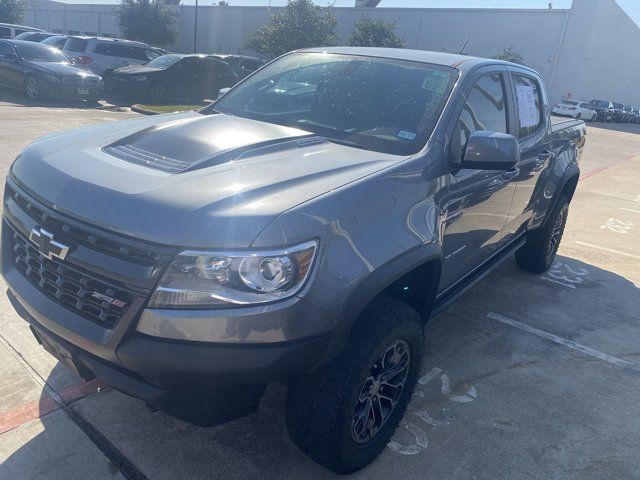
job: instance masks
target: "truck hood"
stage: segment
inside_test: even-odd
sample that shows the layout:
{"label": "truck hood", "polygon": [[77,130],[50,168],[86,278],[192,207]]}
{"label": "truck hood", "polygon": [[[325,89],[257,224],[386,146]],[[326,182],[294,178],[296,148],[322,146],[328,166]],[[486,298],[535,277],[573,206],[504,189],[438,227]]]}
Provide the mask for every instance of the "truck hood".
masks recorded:
{"label": "truck hood", "polygon": [[222,114],[208,115],[190,112],[136,119],[53,134],[38,140],[25,149],[12,166],[12,178],[31,195],[60,212],[104,229],[161,244],[206,248],[247,247],[273,218],[290,208],[398,162],[402,157],[369,151],[331,143],[304,131]]}

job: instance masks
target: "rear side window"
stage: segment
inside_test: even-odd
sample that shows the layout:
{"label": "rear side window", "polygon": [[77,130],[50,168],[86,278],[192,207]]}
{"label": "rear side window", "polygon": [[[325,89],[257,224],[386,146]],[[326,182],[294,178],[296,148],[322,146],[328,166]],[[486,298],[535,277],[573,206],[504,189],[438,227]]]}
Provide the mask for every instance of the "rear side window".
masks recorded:
{"label": "rear side window", "polygon": [[472,133],[479,130],[507,133],[508,126],[504,78],[502,74],[497,73],[483,76],[476,83],[469,94],[459,118],[453,140],[452,153],[457,160],[461,159],[468,140]]}
{"label": "rear side window", "polygon": [[84,52],[86,48],[87,44],[87,40],[82,39],[78,38],[68,38],[64,45],[64,50],[75,52]]}
{"label": "rear side window", "polygon": [[114,42],[115,43],[98,43],[94,49],[94,52],[101,55],[132,59],[137,60],[148,61],[158,56],[158,54],[149,48],[140,47],[136,46],[119,44]]}
{"label": "rear side window", "polygon": [[4,27],[0,27],[0,38],[11,38],[11,30],[8,28]]}
{"label": "rear side window", "polygon": [[13,53],[13,51],[11,47],[8,43],[4,42],[0,42],[0,55],[4,55],[6,54]]}
{"label": "rear side window", "polygon": [[532,134],[541,126],[542,120],[542,116],[540,94],[540,88],[537,81],[530,77],[517,74],[513,74],[516,90],[516,96],[518,115],[518,136],[521,138]]}
{"label": "rear side window", "polygon": [[213,70],[216,75],[232,76],[236,75],[235,74],[229,65],[225,62],[213,60]]}

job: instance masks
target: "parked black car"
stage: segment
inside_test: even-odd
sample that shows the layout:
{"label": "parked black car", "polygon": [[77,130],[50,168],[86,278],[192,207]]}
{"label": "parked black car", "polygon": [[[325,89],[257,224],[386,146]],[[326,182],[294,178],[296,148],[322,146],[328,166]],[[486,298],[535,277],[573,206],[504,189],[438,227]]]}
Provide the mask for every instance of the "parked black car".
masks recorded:
{"label": "parked black car", "polygon": [[41,41],[40,43],[54,47],[61,50],[69,37],[66,35],[53,35]]}
{"label": "parked black car", "polygon": [[613,104],[609,101],[600,100],[594,99],[589,102],[593,108],[597,113],[597,121],[610,122],[614,120],[614,109]]}
{"label": "parked black car", "polygon": [[74,66],[71,59],[55,48],[37,43],[15,40],[0,40],[0,84],[10,88],[22,91],[30,98],[35,100],[45,97],[84,99],[90,99],[94,100],[100,98],[102,93],[102,82],[100,77]]}
{"label": "parked black car", "polygon": [[629,123],[633,123],[634,121],[633,108],[631,105],[625,105],[623,106],[624,118],[624,122]]}
{"label": "parked black car", "polygon": [[169,54],[155,58],[145,65],[141,66],[132,66],[119,68],[105,74],[105,85],[108,92],[114,95],[122,95],[135,100],[149,100],[153,102],[159,102],[178,99],[199,100],[206,98],[215,99],[220,89],[234,85],[238,81],[238,77],[227,63],[213,56],[194,54]]}
{"label": "parked black car", "polygon": [[620,123],[626,122],[625,121],[625,115],[624,108],[623,104],[615,102],[612,102],[612,103],[614,109],[614,113],[613,118],[615,122]]}
{"label": "parked black car", "polygon": [[215,57],[219,58],[228,64],[241,80],[264,65],[265,61],[255,57],[236,55],[216,54]]}
{"label": "parked black car", "polygon": [[56,36],[56,34],[45,32],[24,32],[14,37],[13,41],[14,40],[19,40],[39,43],[46,39],[50,37]]}

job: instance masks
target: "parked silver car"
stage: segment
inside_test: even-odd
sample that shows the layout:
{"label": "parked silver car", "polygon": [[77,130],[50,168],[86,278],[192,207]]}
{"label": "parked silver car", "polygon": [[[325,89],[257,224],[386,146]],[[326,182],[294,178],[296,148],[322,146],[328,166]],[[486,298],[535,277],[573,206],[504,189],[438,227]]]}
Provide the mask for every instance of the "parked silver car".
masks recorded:
{"label": "parked silver car", "polygon": [[131,65],[142,65],[161,55],[161,50],[150,46],[144,43],[127,40],[107,38],[82,36],[69,36],[62,49],[64,53],[73,58],[77,65],[99,75],[103,75],[105,71]]}

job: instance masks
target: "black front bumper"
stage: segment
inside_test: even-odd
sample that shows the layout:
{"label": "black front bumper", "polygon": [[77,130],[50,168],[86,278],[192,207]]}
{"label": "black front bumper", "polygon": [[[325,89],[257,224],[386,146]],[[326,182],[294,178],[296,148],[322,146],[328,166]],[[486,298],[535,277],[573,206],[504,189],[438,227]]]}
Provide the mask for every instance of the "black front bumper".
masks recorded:
{"label": "black front bumper", "polygon": [[[119,391],[139,399],[173,416],[200,426],[213,426],[252,413],[257,409],[268,381],[283,380],[311,369],[324,354],[330,339],[328,335],[298,342],[266,346],[246,346],[167,341],[134,333],[117,348],[115,354],[120,362],[110,362],[75,345],[50,331],[39,321],[27,301],[10,286],[7,294],[17,313],[28,322],[38,342],[50,353],[85,380],[98,378]],[[34,288],[33,295],[43,295]]]}

